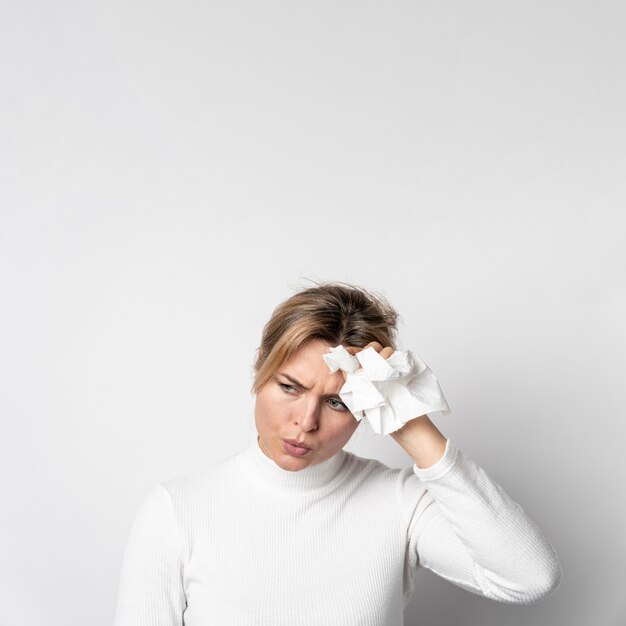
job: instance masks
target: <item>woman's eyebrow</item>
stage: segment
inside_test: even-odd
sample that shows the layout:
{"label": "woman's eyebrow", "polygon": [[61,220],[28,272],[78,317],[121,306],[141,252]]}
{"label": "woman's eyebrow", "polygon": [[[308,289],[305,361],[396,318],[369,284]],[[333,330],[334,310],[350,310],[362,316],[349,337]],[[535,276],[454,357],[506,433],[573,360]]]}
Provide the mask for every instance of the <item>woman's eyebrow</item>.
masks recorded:
{"label": "woman's eyebrow", "polygon": [[[294,384],[306,390],[310,390],[311,389],[306,387],[295,378],[285,373],[279,372],[279,375],[284,377]],[[340,396],[337,394],[324,394],[323,398],[333,398],[340,399]]]}
{"label": "woman's eyebrow", "polygon": [[305,386],[296,379],[289,375],[284,373],[279,373],[279,374],[287,379],[291,382],[300,387],[306,390],[310,390],[311,389]]}

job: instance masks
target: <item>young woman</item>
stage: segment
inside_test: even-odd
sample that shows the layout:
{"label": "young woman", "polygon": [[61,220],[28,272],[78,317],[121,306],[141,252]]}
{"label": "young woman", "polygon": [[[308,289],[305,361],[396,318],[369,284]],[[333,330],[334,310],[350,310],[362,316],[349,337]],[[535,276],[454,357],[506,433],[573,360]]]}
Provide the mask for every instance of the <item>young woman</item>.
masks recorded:
{"label": "young woman", "polygon": [[[558,586],[561,568],[553,548],[520,506],[472,460],[439,431],[424,412],[392,424],[393,405],[383,402],[369,415],[373,424],[375,411],[386,410],[385,423],[377,422],[378,432],[388,432],[413,460],[412,468],[394,469],[342,450],[368,411],[349,411],[348,398],[357,406],[358,384],[369,384],[356,362],[367,354],[390,363],[394,354],[398,313],[382,298],[353,285],[330,283],[301,291],[278,306],[265,327],[254,366],[255,422],[257,435],[253,443],[236,454],[201,471],[157,485],[141,505],[127,541],[114,626],[303,625],[401,626],[418,567],[423,567],[469,591],[500,602],[529,603],[544,598]],[[353,367],[331,367],[333,352],[353,360]],[[400,376],[396,381],[396,393],[406,393]]]}

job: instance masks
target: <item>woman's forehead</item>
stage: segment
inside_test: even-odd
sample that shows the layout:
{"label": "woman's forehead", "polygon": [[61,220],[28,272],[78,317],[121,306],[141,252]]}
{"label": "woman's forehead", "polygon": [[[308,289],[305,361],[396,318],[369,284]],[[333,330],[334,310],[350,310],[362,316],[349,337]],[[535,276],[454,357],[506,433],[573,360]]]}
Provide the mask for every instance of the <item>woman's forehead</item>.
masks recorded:
{"label": "woman's forehead", "polygon": [[321,364],[329,371],[327,366],[324,361],[322,355],[328,351],[331,345],[321,340],[315,339],[308,342],[299,348],[283,365],[293,366],[295,367],[304,366],[308,368],[317,366]]}
{"label": "woman's forehead", "polygon": [[328,384],[334,386],[338,383],[343,383],[343,377],[337,372],[331,373],[327,365],[322,356],[331,346],[326,342],[319,340],[313,340],[303,346],[278,368],[278,372],[288,374],[294,378],[301,384],[306,387],[312,387],[319,384]]}

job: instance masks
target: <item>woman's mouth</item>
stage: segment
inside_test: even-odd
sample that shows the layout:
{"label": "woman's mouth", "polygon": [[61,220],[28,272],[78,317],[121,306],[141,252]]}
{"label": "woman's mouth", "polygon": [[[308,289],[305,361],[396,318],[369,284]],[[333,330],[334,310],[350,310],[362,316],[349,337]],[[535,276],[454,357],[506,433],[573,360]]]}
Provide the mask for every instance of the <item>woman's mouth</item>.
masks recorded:
{"label": "woman's mouth", "polygon": [[312,451],[309,448],[299,445],[295,441],[291,440],[282,440],[283,448],[288,454],[299,457],[301,457]]}

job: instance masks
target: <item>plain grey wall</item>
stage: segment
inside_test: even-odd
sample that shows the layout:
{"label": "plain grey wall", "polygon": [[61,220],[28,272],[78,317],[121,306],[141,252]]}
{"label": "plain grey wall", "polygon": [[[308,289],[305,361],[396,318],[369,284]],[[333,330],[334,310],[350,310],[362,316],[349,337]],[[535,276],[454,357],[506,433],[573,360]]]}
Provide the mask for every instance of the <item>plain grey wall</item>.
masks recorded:
{"label": "plain grey wall", "polygon": [[[124,543],[138,504],[154,484],[237,452],[252,434],[251,364],[263,325],[276,304],[311,279],[352,281],[386,295],[404,316],[400,339],[436,372],[453,412],[435,423],[514,497],[541,526],[560,556],[565,574],[558,592],[541,603],[520,607],[488,602],[423,571],[405,621],[424,626],[618,626],[626,616],[624,561],[626,552],[623,464],[626,291],[624,239],[626,104],[623,2],[390,2],[154,2],[43,2],[4,2],[0,9],[0,301],[0,470],[3,500],[0,516],[0,625],[107,626],[112,620]],[[398,467],[411,462],[394,441],[364,430],[348,446]]]}

